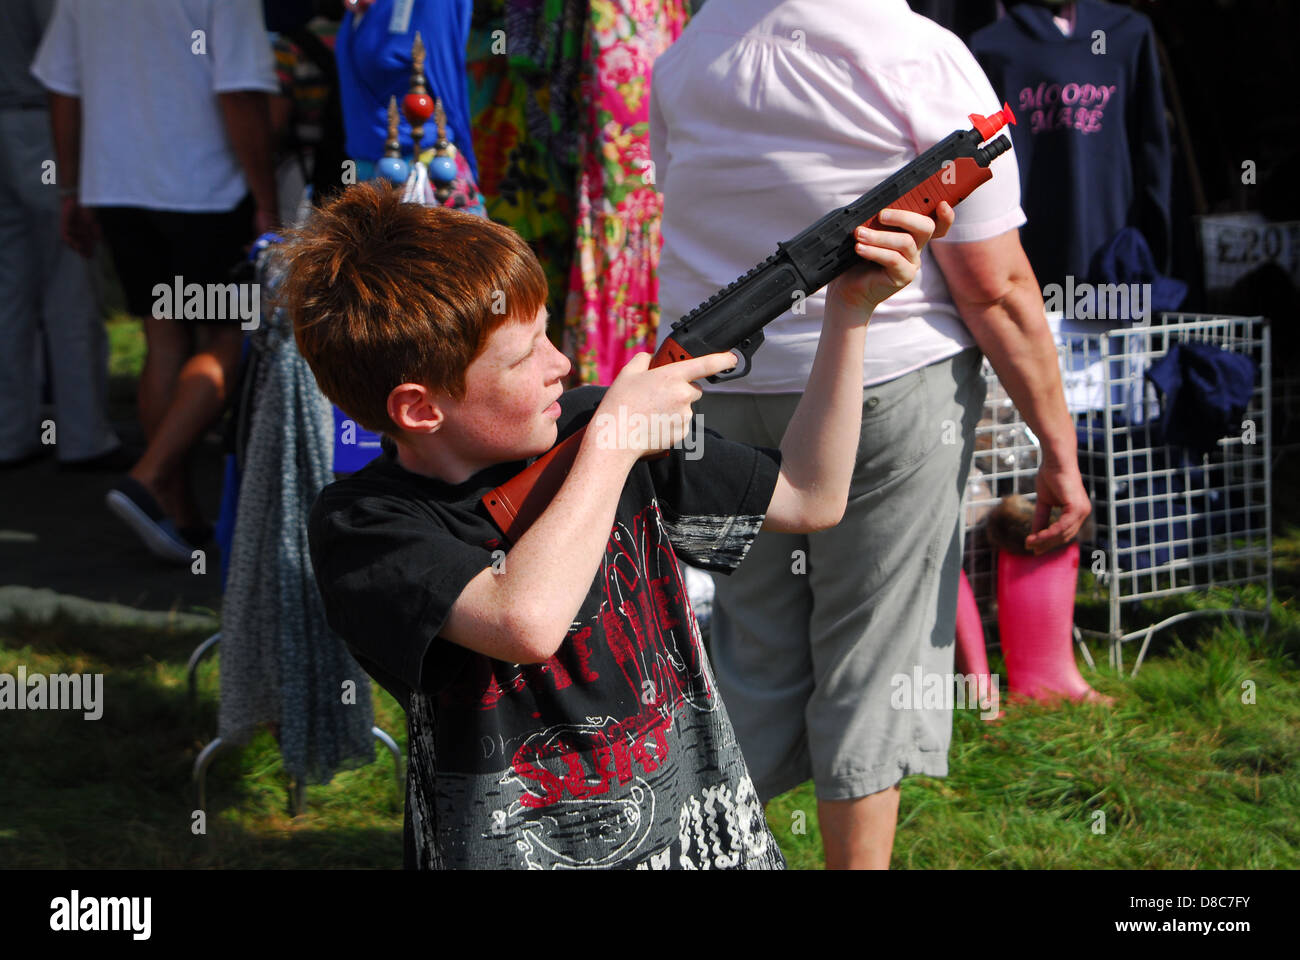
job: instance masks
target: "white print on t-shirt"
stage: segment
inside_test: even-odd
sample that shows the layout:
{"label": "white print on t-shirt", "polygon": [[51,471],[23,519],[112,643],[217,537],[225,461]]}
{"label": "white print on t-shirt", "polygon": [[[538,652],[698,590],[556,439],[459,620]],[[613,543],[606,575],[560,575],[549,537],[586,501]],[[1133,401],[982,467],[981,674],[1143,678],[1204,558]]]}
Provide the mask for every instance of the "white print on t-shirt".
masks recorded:
{"label": "white print on t-shirt", "polygon": [[[613,527],[587,612],[571,630],[564,649],[546,663],[503,669],[486,661],[464,675],[462,685],[475,716],[510,707],[511,721],[477,728],[476,744],[487,759],[502,758],[498,773],[439,771],[434,752],[437,718],[430,697],[414,691],[409,709],[412,830],[417,864],[422,867],[462,866],[573,869],[631,866],[649,858],[664,864],[663,853],[681,845],[680,864],[695,869],[741,865],[772,851],[761,808],[725,721],[669,533],[657,502],[653,501]],[[704,519],[691,517],[677,524],[684,538],[704,550],[740,553],[760,517],[699,531]],[[551,713],[530,723],[518,716],[519,704],[556,703]],[[582,690],[598,683],[610,715],[587,716],[592,699]],[[448,704],[460,704],[458,691],[448,690]]]}
{"label": "white print on t-shirt", "polygon": [[[724,782],[705,788],[701,794],[691,796],[682,806],[679,817],[679,858],[682,869],[728,869],[740,865],[742,854],[747,858],[758,858],[766,853],[769,841],[762,808],[750,779],[747,775],[741,778],[734,795]],[[671,869],[671,844],[637,865],[637,869]]]}
{"label": "white print on t-shirt", "polygon": [[[641,724],[615,723],[612,717],[595,724],[557,724],[530,735],[515,753],[512,766],[498,781],[518,796],[505,811],[493,811],[491,833],[497,837],[514,835],[526,869],[612,867],[637,854],[655,821],[655,792],[645,777],[656,772],[668,754],[668,734],[673,722],[670,717],[650,715]],[[545,816],[535,816],[534,810],[545,810]]]}
{"label": "white print on t-shirt", "polygon": [[[675,541],[655,499],[633,518],[631,525],[616,523],[609,539],[598,579],[601,601],[597,616],[601,619],[606,642],[628,690],[642,703],[648,689],[653,693],[650,702],[675,706],[682,699],[699,711],[716,710],[717,693],[704,664],[701,639],[674,550]],[[674,601],[679,601],[686,614],[686,623],[667,615]],[[727,543],[715,534],[709,541],[723,548]],[[682,522],[688,530],[695,530],[694,518]]]}

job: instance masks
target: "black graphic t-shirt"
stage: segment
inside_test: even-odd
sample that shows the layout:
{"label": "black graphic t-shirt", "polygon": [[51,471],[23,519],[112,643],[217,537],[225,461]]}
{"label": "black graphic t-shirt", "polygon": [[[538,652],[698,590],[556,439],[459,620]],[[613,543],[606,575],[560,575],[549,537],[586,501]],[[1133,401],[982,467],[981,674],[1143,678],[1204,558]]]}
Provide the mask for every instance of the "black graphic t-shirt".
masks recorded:
{"label": "black graphic t-shirt", "polygon": [[[611,867],[651,869],[784,868],[712,676],[677,561],[728,574],[739,565],[760,528],[778,478],[780,451],[728,441],[695,419],[692,442],[655,461],[639,460],[628,475],[600,567],[561,647],[545,664],[517,665],[478,654],[438,636],[456,599],[470,581],[506,550],[479,497],[525,467],[525,461],[495,465],[456,485],[407,472],[387,452],[362,470],[325,488],[312,509],[309,532],[313,565],[331,625],[361,664],[407,711],[409,760],[404,831],[407,868],[537,869]],[[587,385],[562,395],[559,440],[589,421],[606,388]]]}

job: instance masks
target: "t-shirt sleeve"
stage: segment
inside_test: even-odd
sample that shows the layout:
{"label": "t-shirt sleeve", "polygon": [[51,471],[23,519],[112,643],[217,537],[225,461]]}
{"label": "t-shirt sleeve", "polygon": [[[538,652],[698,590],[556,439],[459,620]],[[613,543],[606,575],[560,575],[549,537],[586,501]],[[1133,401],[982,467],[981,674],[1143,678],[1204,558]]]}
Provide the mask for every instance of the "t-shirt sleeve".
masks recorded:
{"label": "t-shirt sleeve", "polygon": [[[970,129],[969,113],[989,115],[998,111],[1002,105],[977,60],[957,36],[935,26],[933,44],[928,44],[927,57],[903,74],[876,78],[898,106],[904,126],[919,154],[958,129]],[[956,220],[945,237],[933,242],[972,242],[990,239],[1023,225],[1027,220],[1020,204],[1019,170],[1013,149],[992,162],[993,177],[955,207]]]}
{"label": "t-shirt sleeve", "polygon": [[313,506],[309,522],[309,540],[313,565],[329,624],[344,640],[362,665],[372,664],[410,689],[436,689],[455,678],[448,674],[466,661],[467,649],[438,637],[451,608],[468,583],[494,561],[491,552],[459,540],[412,504],[387,496],[351,496],[326,489]]}
{"label": "t-shirt sleeve", "polygon": [[31,72],[48,90],[67,96],[81,96],[81,79],[75,18],[75,0],[58,0],[31,67]]}
{"label": "t-shirt sleeve", "polygon": [[672,448],[666,458],[648,461],[648,468],[669,537],[679,558],[692,566],[727,574],[737,569],[760,530],[777,482],[781,460],[780,450],[731,441],[703,425],[703,417],[697,414],[692,420],[691,432],[679,447]]}
{"label": "t-shirt sleeve", "polygon": [[265,29],[260,0],[221,0],[212,4],[207,48],[212,60],[213,91],[217,93],[250,90],[278,93],[280,88],[275,74],[271,40]]}

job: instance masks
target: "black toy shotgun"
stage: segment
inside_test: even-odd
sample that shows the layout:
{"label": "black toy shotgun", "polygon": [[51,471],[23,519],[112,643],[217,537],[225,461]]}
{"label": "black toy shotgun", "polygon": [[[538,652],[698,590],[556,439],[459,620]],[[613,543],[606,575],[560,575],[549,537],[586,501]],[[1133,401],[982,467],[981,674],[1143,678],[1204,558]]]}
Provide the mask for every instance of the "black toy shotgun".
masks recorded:
{"label": "black toy shotgun", "polygon": [[[1006,124],[1016,122],[1008,104],[989,118],[971,113],[972,130],[957,130],[856,200],[829,213],[789,241],[777,244],[778,251],[679,320],[652,359],[649,368],[732,349],[744,360],[734,371],[708,377],[712,383],[735,379],[749,373],[753,353],[763,341],[762,327],[790,309],[797,298],[810,296],[860,260],[855,251],[854,231],[862,224],[881,230],[878,214],[886,208],[904,209],[930,215],[942,200],[954,206],[991,177],[990,162],[1012,147],[1005,134],[982,146]],[[585,426],[533,462],[527,468],[483,497],[482,501],[507,542],[513,545],[558,492],[575,459],[585,432]],[[666,456],[661,450],[645,458]]]}

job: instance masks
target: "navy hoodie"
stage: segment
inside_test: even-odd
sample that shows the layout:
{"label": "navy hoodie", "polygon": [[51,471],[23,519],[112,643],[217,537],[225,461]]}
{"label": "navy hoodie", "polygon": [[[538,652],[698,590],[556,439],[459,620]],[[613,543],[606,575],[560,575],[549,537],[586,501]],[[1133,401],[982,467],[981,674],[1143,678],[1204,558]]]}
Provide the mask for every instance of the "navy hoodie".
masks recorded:
{"label": "navy hoodie", "polygon": [[1096,255],[1125,226],[1136,226],[1147,240],[1159,270],[1167,272],[1170,246],[1170,193],[1172,160],[1152,24],[1143,14],[1100,0],[1078,0],[1075,33],[1067,38],[1054,23],[1050,9],[1027,2],[1011,7],[1007,16],[973,34],[969,44],[999,95],[1010,102],[1019,124],[1011,130],[1021,175],[1023,209],[1027,218],[1021,239],[1040,284],[1063,283],[1067,275],[1096,282]]}

